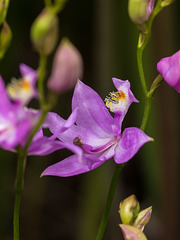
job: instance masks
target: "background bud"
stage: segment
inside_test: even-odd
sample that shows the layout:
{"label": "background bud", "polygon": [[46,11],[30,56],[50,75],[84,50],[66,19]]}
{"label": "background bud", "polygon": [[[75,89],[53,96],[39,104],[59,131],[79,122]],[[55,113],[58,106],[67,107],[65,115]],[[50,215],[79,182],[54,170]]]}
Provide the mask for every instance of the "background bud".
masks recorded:
{"label": "background bud", "polygon": [[147,240],[147,239],[143,232],[139,230],[139,229],[132,226],[127,225],[123,224],[120,224],[120,226],[122,230],[123,235],[125,240]]}
{"label": "background bud", "polygon": [[163,0],[161,3],[161,7],[165,7],[168,6],[174,2],[174,0]]}
{"label": "background bud", "polygon": [[130,17],[132,21],[138,25],[142,25],[143,23],[147,21],[153,9],[154,5],[154,0],[129,0],[128,8],[128,12]]}
{"label": "background bud", "polygon": [[123,200],[120,204],[119,209],[120,207],[119,211],[122,223],[126,224],[130,224],[134,221],[136,217],[139,212],[140,208],[139,203],[136,198],[135,195],[131,195],[131,196]]}
{"label": "background bud", "polygon": [[4,22],[6,17],[9,4],[9,0],[0,0],[0,25]]}
{"label": "background bud", "polygon": [[56,45],[58,37],[59,28],[58,19],[56,15],[49,9],[44,9],[41,13],[36,19],[32,25],[31,30],[31,39],[35,47],[38,52],[42,52],[46,54],[47,55],[51,53],[54,49]]}
{"label": "background bud", "polygon": [[148,207],[150,208],[147,208],[139,212],[133,224],[133,226],[134,226],[142,231],[144,230],[145,225],[149,222],[152,212],[152,207]]}
{"label": "background bud", "polygon": [[82,77],[83,69],[83,63],[81,55],[74,45],[67,40],[63,40],[57,50],[55,56],[53,64],[52,73],[48,81],[48,88],[53,91],[56,92],[62,92],[67,91],[74,87],[78,79]]}
{"label": "background bud", "polygon": [[10,42],[12,38],[12,34],[10,28],[6,22],[4,22],[1,29],[0,34],[0,59],[3,58],[3,57],[9,46]]}

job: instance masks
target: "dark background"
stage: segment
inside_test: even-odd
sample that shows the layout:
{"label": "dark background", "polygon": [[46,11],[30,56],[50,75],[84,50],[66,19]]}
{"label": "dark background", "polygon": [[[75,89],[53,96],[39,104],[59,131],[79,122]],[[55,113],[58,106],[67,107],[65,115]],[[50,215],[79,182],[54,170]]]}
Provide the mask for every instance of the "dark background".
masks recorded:
{"label": "dark background", "polygon": [[[118,225],[120,221],[118,210],[119,202],[126,197],[135,193],[143,208],[153,205],[153,213],[149,224],[145,229],[148,239],[155,240],[179,240],[179,219],[180,210],[179,206],[180,196],[179,190],[180,130],[179,124],[180,120],[179,106],[180,102],[180,95],[164,82],[154,97],[151,115],[146,133],[156,140],[144,146],[139,152],[134,159],[130,161],[122,172],[116,192],[107,228],[105,233],[104,240],[116,240],[123,239]],[[25,186],[23,194],[21,213],[20,232],[22,240],[95,240],[111,179],[115,165],[113,160],[109,160],[103,165],[92,172],[68,178],[48,177],[40,178],[41,172],[49,165],[63,159],[70,154],[67,150],[62,150],[45,157],[28,157],[25,175]],[[136,48],[138,36],[136,26],[130,21],[127,11],[127,1],[109,0],[69,0],[64,10],[59,14],[60,24],[60,39],[66,35],[79,49],[84,59],[84,73],[83,82],[89,85],[97,91],[103,99],[111,91],[115,89],[110,78],[115,77],[123,79],[129,79],[133,93],[140,102],[139,104],[132,104],[122,127],[135,126],[139,127],[141,122],[144,104],[144,100],[137,70],[136,55]],[[39,58],[32,46],[30,39],[30,28],[33,21],[43,8],[43,1],[32,0],[28,1],[11,1],[8,13],[7,20],[13,32],[13,39],[9,50],[0,64],[0,72],[3,78],[7,82],[14,76],[19,77],[19,63],[24,63],[36,69],[38,65]],[[163,10],[156,18],[153,24],[152,37],[144,53],[145,73],[149,85],[157,75],[156,64],[161,58],[171,55],[180,49],[180,2],[176,1],[170,6]],[[13,219],[14,187],[16,172],[16,154],[0,150],[0,239],[9,240],[13,238]],[[54,111],[59,113],[62,117],[67,118],[71,111],[71,103],[72,91],[61,95]],[[48,61],[47,74],[47,80],[52,64],[52,55]]]}

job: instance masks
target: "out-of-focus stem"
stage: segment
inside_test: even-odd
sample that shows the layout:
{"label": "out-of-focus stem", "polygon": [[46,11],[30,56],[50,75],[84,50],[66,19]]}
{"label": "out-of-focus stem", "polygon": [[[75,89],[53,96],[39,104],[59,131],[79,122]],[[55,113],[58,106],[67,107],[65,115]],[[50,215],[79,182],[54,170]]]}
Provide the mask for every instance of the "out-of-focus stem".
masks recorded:
{"label": "out-of-focus stem", "polygon": [[45,101],[44,96],[44,84],[43,86],[45,76],[46,66],[47,60],[47,56],[43,53],[40,54],[40,59],[38,71],[38,84],[39,98],[41,110],[43,108],[44,102]]}
{"label": "out-of-focus stem", "polygon": [[98,233],[96,239],[97,240],[102,240],[108,220],[112,203],[116,186],[118,182],[119,176],[125,164],[119,164],[121,165],[116,165],[116,169],[115,169],[114,173],[109,190],[107,201],[104,213],[102,218],[101,221]]}
{"label": "out-of-focus stem", "polygon": [[38,130],[41,126],[45,119],[50,106],[49,106],[45,104],[44,93],[43,85],[45,76],[46,67],[47,57],[45,54],[41,54],[40,57],[40,61],[38,73],[38,86],[40,102],[41,110],[41,114],[39,119],[36,125],[33,130],[32,130],[26,143],[22,149],[18,148],[18,162],[17,171],[15,196],[14,215],[14,240],[19,240],[19,219],[21,202],[22,194],[24,183],[24,176],[25,166],[28,149],[31,143],[34,136]]}
{"label": "out-of-focus stem", "polygon": [[14,215],[13,223],[14,229],[14,240],[19,240],[19,219],[20,211],[21,199],[24,183],[24,171],[25,167],[26,159],[20,149],[18,152],[18,161],[17,172],[16,187],[16,191],[15,189],[16,194],[15,198]]}

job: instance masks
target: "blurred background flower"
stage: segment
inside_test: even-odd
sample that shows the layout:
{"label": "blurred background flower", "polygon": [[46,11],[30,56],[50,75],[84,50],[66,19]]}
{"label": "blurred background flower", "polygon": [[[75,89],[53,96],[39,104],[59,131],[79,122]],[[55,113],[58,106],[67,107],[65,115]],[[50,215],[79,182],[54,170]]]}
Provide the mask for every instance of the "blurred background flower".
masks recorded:
{"label": "blurred background flower", "polygon": [[[179,122],[180,117],[179,106],[180,101],[179,94],[166,84],[162,84],[154,98],[152,112],[146,133],[155,139],[154,144],[147,144],[138,154],[135,159],[129,162],[123,171],[117,188],[113,206],[104,239],[119,240],[121,236],[121,232],[118,226],[119,222],[118,206],[120,201],[131,194],[135,194],[142,206],[153,205],[153,213],[150,221],[145,230],[147,238],[153,240],[179,240],[179,202],[180,198],[179,187],[180,131]],[[58,240],[62,239],[73,240],[93,240],[96,236],[114,168],[114,161],[110,161],[91,172],[78,176],[67,178],[49,177],[39,178],[40,174],[47,166],[67,157],[71,153],[63,149],[46,157],[30,157],[27,162],[21,217],[21,234],[23,239],[30,240]],[[115,90],[110,78],[115,77],[123,79],[129,79],[133,93],[141,103],[131,106],[123,124],[123,128],[133,125],[139,127],[142,117],[144,103],[143,96],[138,74],[136,59],[136,48],[138,37],[137,29],[128,16],[127,1],[95,0],[69,0],[60,16],[60,40],[64,37],[68,37],[81,52],[84,62],[84,76],[82,80],[100,94],[103,99],[110,91]],[[12,43],[0,65],[0,71],[3,79],[9,82],[12,76],[19,76],[19,63],[23,62],[36,70],[38,63],[38,56],[32,46],[30,39],[30,28],[32,23],[44,7],[44,1],[26,1],[21,0],[10,2],[7,20],[13,33]],[[145,66],[145,73],[150,85],[157,75],[156,65],[159,60],[166,56],[170,56],[179,49],[180,36],[179,19],[180,1],[175,1],[172,5],[164,9],[155,20],[152,27],[152,38],[145,52],[144,58]],[[14,183],[16,171],[16,155],[0,150],[0,239],[7,240],[12,239],[12,227],[14,195]],[[73,90],[60,96],[59,104],[53,109],[66,120],[71,111],[71,102]],[[47,77],[51,75],[52,57],[48,61]],[[38,106],[35,100],[32,106]]]}

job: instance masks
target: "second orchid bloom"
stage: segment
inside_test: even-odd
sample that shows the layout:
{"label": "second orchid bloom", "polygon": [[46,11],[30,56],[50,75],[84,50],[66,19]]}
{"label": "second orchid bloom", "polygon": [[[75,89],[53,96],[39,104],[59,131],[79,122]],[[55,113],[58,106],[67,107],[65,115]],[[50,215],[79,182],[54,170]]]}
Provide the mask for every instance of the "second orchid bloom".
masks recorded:
{"label": "second orchid bloom", "polygon": [[[129,81],[123,81],[113,77],[113,82],[118,92],[113,92],[105,99],[106,105],[97,93],[91,88],[80,81],[76,85],[72,101],[72,111],[77,111],[76,124],[74,124],[74,118],[70,119],[72,125],[63,132],[58,133],[61,128],[65,125],[65,120],[63,119],[55,113],[49,113],[46,120],[46,123],[53,135],[61,141],[75,152],[77,147],[80,149],[79,154],[75,154],[61,161],[46,168],[42,175],[50,175],[66,177],[75,175],[90,171],[96,168],[109,159],[113,157],[116,163],[119,164],[124,163],[130,160],[146,142],[152,141],[152,139],[141,130],[139,128],[133,127],[126,128],[122,133],[121,129],[121,125],[127,111],[131,103],[137,101],[130,89],[130,85]],[[106,107],[107,106],[114,114],[113,118]]]}

